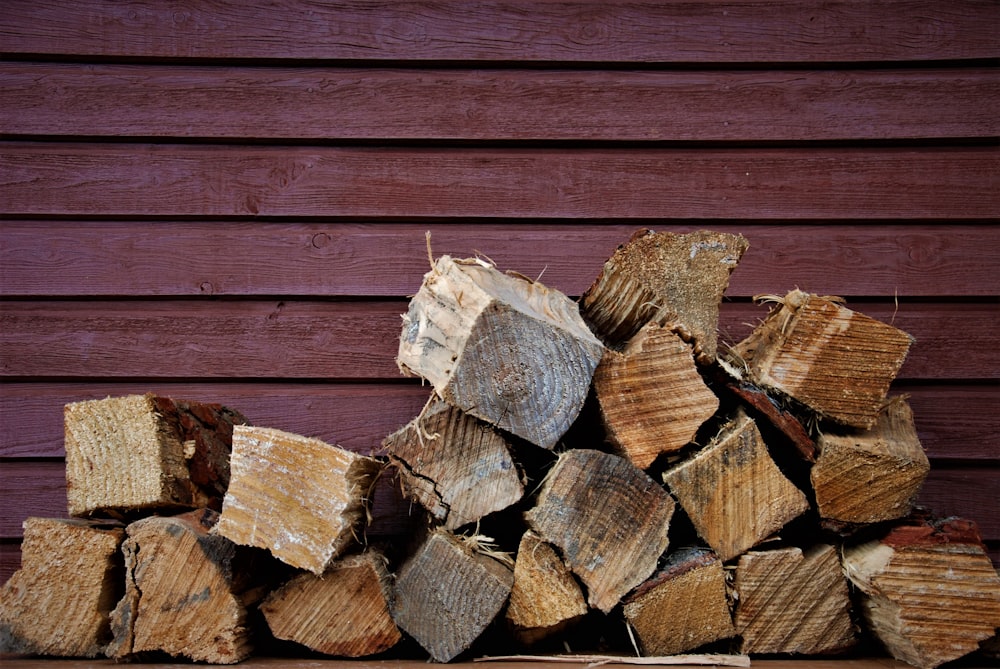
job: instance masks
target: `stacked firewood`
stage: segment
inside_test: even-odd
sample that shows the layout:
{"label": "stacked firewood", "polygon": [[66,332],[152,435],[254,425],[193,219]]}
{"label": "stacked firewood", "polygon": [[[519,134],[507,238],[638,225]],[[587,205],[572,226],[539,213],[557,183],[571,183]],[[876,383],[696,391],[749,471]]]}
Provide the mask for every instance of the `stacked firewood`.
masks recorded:
{"label": "stacked firewood", "polygon": [[[404,315],[397,360],[403,374],[422,378],[431,386],[426,407],[367,456],[287,431],[253,426],[233,408],[148,395],[69,403],[65,413],[68,519],[27,519],[21,568],[0,592],[0,650],[17,653],[138,659],[172,656],[213,663],[237,663],[254,652],[297,649],[337,657],[392,657],[420,653],[440,663],[471,656],[563,652],[639,655],[721,664],[760,654],[823,655],[880,648],[917,667],[930,668],[976,651],[1000,628],[1000,582],[971,520],[937,517],[913,505],[929,469],[906,398],[887,394],[913,342],[907,333],[848,308],[841,299],[798,291],[763,298],[773,307],[748,338],[728,347],[718,341],[718,311],[731,275],[749,246],[742,236],[704,231],[681,235],[641,230],[614,252],[580,300],[482,259],[436,258]],[[394,477],[419,514],[410,535],[384,545],[368,544],[364,533],[373,486],[380,477]]]}

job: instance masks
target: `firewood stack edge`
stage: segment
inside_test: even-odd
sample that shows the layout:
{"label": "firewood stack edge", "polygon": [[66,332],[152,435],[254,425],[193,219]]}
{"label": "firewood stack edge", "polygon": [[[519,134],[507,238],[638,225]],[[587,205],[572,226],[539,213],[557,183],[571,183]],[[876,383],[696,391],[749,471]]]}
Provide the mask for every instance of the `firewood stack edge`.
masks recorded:
{"label": "firewood stack edge", "polygon": [[[396,364],[431,386],[426,407],[366,455],[266,426],[254,426],[235,408],[146,394],[70,403],[64,408],[68,518],[25,520],[21,567],[0,590],[0,652],[17,654],[236,663],[255,653],[296,653],[347,658],[428,657],[437,663],[482,656],[550,657],[566,651],[610,656],[640,655],[688,663],[745,664],[748,657],[885,653],[922,669],[929,669],[993,645],[1000,622],[1000,582],[971,519],[943,518],[913,504],[929,469],[906,398],[888,393],[913,341],[906,333],[848,308],[840,298],[795,291],[759,298],[771,308],[747,339],[728,346],[718,340],[719,309],[731,275],[750,245],[739,235],[702,231],[680,234],[642,229],[616,249],[579,300],[481,258],[436,258],[404,315]],[[368,542],[365,531],[373,488],[389,480],[411,504],[410,535]]]}

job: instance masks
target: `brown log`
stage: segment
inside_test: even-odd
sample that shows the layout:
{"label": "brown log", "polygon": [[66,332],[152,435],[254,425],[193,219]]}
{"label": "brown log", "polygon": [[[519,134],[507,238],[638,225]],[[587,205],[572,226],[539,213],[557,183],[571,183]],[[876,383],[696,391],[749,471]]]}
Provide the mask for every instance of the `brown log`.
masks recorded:
{"label": "brown log", "polygon": [[509,597],[513,582],[512,570],[505,564],[471,546],[469,542],[441,529],[429,534],[413,556],[406,561],[397,573],[392,615],[397,625],[411,636],[438,662],[448,662],[469,648],[499,614]]}
{"label": "brown log", "polygon": [[894,657],[921,669],[929,669],[972,653],[1000,627],[1000,579],[983,547],[975,522],[958,518],[921,519],[899,524],[879,539],[843,549],[844,572],[862,594],[861,607],[867,627]]}
{"label": "brown log", "polygon": [[628,624],[634,629],[643,655],[662,656],[683,653],[714,641],[731,637],[735,634],[727,593],[726,577],[721,560],[711,551],[700,549],[681,549],[671,555],[656,574],[623,600],[623,614]]}
{"label": "brown log", "polygon": [[529,279],[503,274],[482,260],[456,260],[442,255],[425,276],[420,290],[410,301],[399,344],[397,363],[405,375],[419,375],[429,381],[442,399],[476,417],[522,437],[541,447],[552,449],[577,416],[587,396],[594,371],[604,348],[579,316],[577,305],[561,293]]}
{"label": "brown log", "polygon": [[674,501],[661,486],[625,458],[597,451],[580,449],[564,452],[553,466],[539,495],[536,506],[524,515],[530,526],[543,540],[558,548],[568,566],[586,586],[589,606],[608,613],[628,591],[645,581],[655,569],[657,560],[667,548],[669,523],[675,507]]}
{"label": "brown log", "polygon": [[823,432],[818,440],[820,455],[809,473],[821,518],[848,523],[872,523],[896,519],[910,514],[915,500],[930,470],[929,461],[919,441],[911,409],[903,397],[895,397],[881,412],[877,423],[869,430],[840,434]]}
{"label": "brown log", "polygon": [[292,566],[321,574],[332,560],[358,541],[366,516],[369,495],[381,469],[379,461],[318,440],[270,428],[237,426],[233,434],[232,477],[215,532],[238,544],[268,549],[275,557]]}
{"label": "brown log", "polygon": [[804,551],[796,546],[765,551],[752,551],[741,556],[737,565],[734,583],[736,598],[734,620],[737,632],[742,638],[741,651],[747,653],[823,654],[844,651],[856,644],[856,628],[850,616],[850,601],[847,583],[842,573],[836,546],[819,544]]}
{"label": "brown log", "polygon": [[96,512],[170,509],[204,507],[219,508],[229,480],[229,460],[233,427],[248,421],[239,412],[221,405],[178,400],[147,394],[70,403],[65,406],[64,415],[68,507],[70,515],[81,516]]}
{"label": "brown log", "polygon": [[260,608],[272,633],[277,638],[292,641],[324,654],[345,657],[361,657],[383,652],[391,648],[402,638],[390,614],[391,578],[383,555],[374,548],[334,561],[320,577],[310,573],[299,574],[269,595],[261,604]]}
{"label": "brown log", "polygon": [[808,502],[804,493],[785,477],[771,458],[755,422],[739,409],[736,416],[722,427],[711,443],[693,456],[664,472],[663,479],[688,515],[699,534],[724,561],[737,556],[771,535],[808,509]]}
{"label": "brown log", "polygon": [[751,334],[731,350],[738,367],[743,367],[754,382],[793,398],[821,416],[845,425],[868,429],[875,423],[890,386],[903,363],[913,340],[910,335],[894,327],[842,306],[840,298],[822,297],[795,290],[778,299],[779,304]]}
{"label": "brown log", "polygon": [[30,517],[24,523],[24,539],[22,545],[22,565],[0,589],[0,653],[94,657],[102,655],[111,637],[109,615],[118,598],[124,577],[119,550],[125,531],[121,525],[91,521]]}
{"label": "brown log", "polygon": [[605,264],[599,277],[581,298],[581,312],[587,322],[609,347],[620,347],[648,322],[667,324],[691,342],[698,362],[710,362],[716,358],[719,306],[730,277],[749,245],[743,236],[702,230],[685,234],[659,233],[644,229],[636,232],[627,243],[619,247]]}
{"label": "brown log", "polygon": [[559,633],[571,627],[587,613],[587,604],[580,587],[563,561],[551,546],[545,542],[534,532],[529,530],[523,535],[519,545],[514,570],[514,580],[505,619],[519,642],[529,645]]}
{"label": "brown log", "polygon": [[404,496],[417,502],[447,529],[452,530],[519,502],[524,493],[524,486],[520,473],[511,456],[508,440],[489,425],[440,400],[434,400],[420,415],[403,428],[388,436],[383,442],[390,459],[399,472]]}
{"label": "brown log", "polygon": [[648,468],[659,454],[678,451],[690,442],[703,422],[712,416],[718,408],[719,400],[705,384],[697,369],[690,346],[671,330],[651,323],[645,326],[630,339],[621,353],[611,349],[607,350],[595,372],[593,386],[609,439],[617,449],[641,469]]}

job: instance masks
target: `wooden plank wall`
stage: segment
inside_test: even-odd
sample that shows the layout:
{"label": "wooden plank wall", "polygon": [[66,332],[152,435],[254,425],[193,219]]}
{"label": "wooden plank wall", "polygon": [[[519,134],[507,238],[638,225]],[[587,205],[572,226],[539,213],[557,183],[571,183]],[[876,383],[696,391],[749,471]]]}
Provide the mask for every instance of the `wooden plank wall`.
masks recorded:
{"label": "wooden plank wall", "polygon": [[[472,255],[475,251],[574,296],[585,290],[613,249],[639,227],[683,231],[704,228],[743,233],[752,245],[733,278],[721,324],[722,340],[737,341],[764,312],[750,296],[798,288],[846,297],[850,306],[909,331],[917,339],[893,392],[910,393],[920,437],[934,464],[921,500],[938,511],[978,520],[995,559],[1000,558],[1000,308],[999,5],[993,0],[922,1],[602,2],[585,1],[399,2],[6,0],[0,16],[0,284],[0,548],[4,580],[18,564],[21,523],[27,515],[65,515],[62,406],[72,401],[146,391],[229,404],[256,422],[368,451],[418,412],[429,391],[400,377],[393,361],[401,314],[427,268],[424,232],[431,230],[435,254]],[[376,532],[399,532],[406,508],[387,487],[376,500]]]}

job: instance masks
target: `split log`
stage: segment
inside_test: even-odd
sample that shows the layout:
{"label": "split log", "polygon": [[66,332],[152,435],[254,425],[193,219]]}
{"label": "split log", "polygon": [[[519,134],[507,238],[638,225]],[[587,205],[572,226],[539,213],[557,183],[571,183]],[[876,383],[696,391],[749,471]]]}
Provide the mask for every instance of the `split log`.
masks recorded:
{"label": "split log", "polygon": [[718,409],[719,400],[706,385],[698,371],[690,347],[676,334],[666,328],[650,323],[632,337],[621,353],[608,348],[594,375],[593,386],[609,441],[642,470],[650,467],[659,454],[678,451],[691,441],[700,427]]}
{"label": "split log", "polygon": [[391,649],[402,637],[390,614],[391,580],[383,554],[371,548],[365,552],[340,559],[331,564],[321,577],[307,572],[298,575],[269,595],[262,603],[260,608],[275,638],[293,641],[317,652],[340,657],[363,657]]}
{"label": "split log", "polygon": [[687,234],[659,233],[644,229],[636,232],[627,243],[619,247],[605,264],[599,277],[580,299],[581,313],[593,330],[609,347],[617,348],[633,337],[644,324],[651,322],[672,327],[692,343],[696,359],[701,363],[709,363],[716,358],[719,305],[728,286],[730,276],[749,246],[742,236],[701,230]]}
{"label": "split log", "polygon": [[360,455],[323,441],[269,428],[237,426],[234,432],[230,487],[225,496],[221,516],[214,531],[237,544],[265,548],[286,564],[321,574],[332,560],[356,543],[366,517],[369,493],[381,469],[381,465],[376,459]]}
{"label": "split log", "polygon": [[436,400],[408,425],[386,438],[383,443],[391,461],[399,471],[404,497],[416,501],[447,529],[452,530],[515,504],[524,496],[524,485],[520,473],[511,456],[508,440],[487,424],[442,401]]}
{"label": "split log", "polygon": [[670,555],[662,569],[623,600],[623,614],[628,624],[634,629],[644,655],[663,656],[686,652],[712,642],[734,636],[735,632],[727,595],[726,577],[721,560],[711,551],[700,549],[682,549]]}
{"label": "split log", "polygon": [[540,493],[536,506],[524,514],[528,524],[543,540],[558,548],[568,566],[586,586],[589,606],[608,613],[628,591],[645,581],[655,570],[658,559],[667,548],[669,523],[675,507],[674,501],[662,487],[625,458],[593,450],[578,449],[564,452],[552,467]]}
{"label": "split log", "polygon": [[248,657],[252,649],[252,632],[248,625],[247,606],[255,603],[262,593],[254,579],[257,572],[252,565],[257,556],[210,532],[218,517],[218,513],[205,509],[170,517],[149,517],[129,524],[123,547],[126,569],[125,594],[110,615],[114,639],[107,649],[109,657],[122,660],[157,651],[199,662],[231,665]]}
{"label": "split log", "polygon": [[735,417],[723,426],[710,444],[691,457],[664,472],[663,478],[682,508],[686,511],[698,533],[724,561],[734,558],[773,534],[810,508],[805,494],[788,480],[773,461],[754,421],[740,408]]}
{"label": "split log", "polygon": [[1000,578],[985,551],[975,524],[965,519],[949,518],[935,520],[921,519],[896,526],[880,539],[843,549],[844,573],[863,594],[861,605],[867,627],[894,657],[921,669],[930,669],[978,650],[980,642],[990,638],[1000,626]]}
{"label": "split log", "polygon": [[393,618],[398,626],[412,637],[438,662],[448,662],[469,648],[496,618],[508,600],[513,582],[513,573],[509,566],[479,551],[467,541],[441,529],[429,534],[416,553],[407,560],[397,573],[392,610]]}
{"label": "split log", "polygon": [[202,507],[219,508],[229,480],[229,458],[234,425],[247,423],[246,418],[236,411],[219,405],[183,401],[147,394],[71,403],[65,406],[64,416],[68,507],[70,515],[83,516],[96,512],[152,511]]}
{"label": "split log", "polygon": [[742,638],[740,651],[744,653],[820,654],[842,652],[857,644],[857,630],[850,615],[850,597],[847,582],[842,572],[836,546],[820,544],[804,551],[795,546],[766,551],[751,551],[741,556],[737,564],[734,582],[736,597],[734,620],[737,632]]}
{"label": "split log", "polygon": [[587,614],[587,604],[579,585],[555,550],[535,533],[529,530],[523,534],[518,550],[514,570],[514,580],[506,615],[507,622],[519,642],[530,645],[570,628]]}
{"label": "split log", "polygon": [[873,523],[901,518],[910,514],[916,497],[930,470],[929,461],[919,441],[911,410],[903,397],[896,397],[884,408],[877,423],[871,430],[842,434],[823,433],[818,440],[820,455],[809,473],[821,518],[847,523]]}
{"label": "split log", "polygon": [[754,382],[788,396],[825,418],[849,426],[866,429],[874,426],[891,384],[903,363],[913,340],[907,333],[838,304],[840,298],[820,297],[794,289],[786,295],[749,337],[733,347],[732,353],[739,366],[745,368]]}
{"label": "split log", "polygon": [[105,522],[31,517],[25,520],[22,547],[22,565],[0,589],[0,653],[95,657],[103,655],[106,645],[111,639],[109,614],[121,593],[124,575],[119,548],[125,533],[123,526]]}
{"label": "split log", "polygon": [[604,349],[580,317],[577,305],[559,292],[522,277],[506,275],[480,260],[456,260],[442,255],[427,275],[405,314],[396,362],[404,374],[421,376],[430,382],[440,398],[474,416],[550,450],[576,419],[587,396],[594,371]]}

